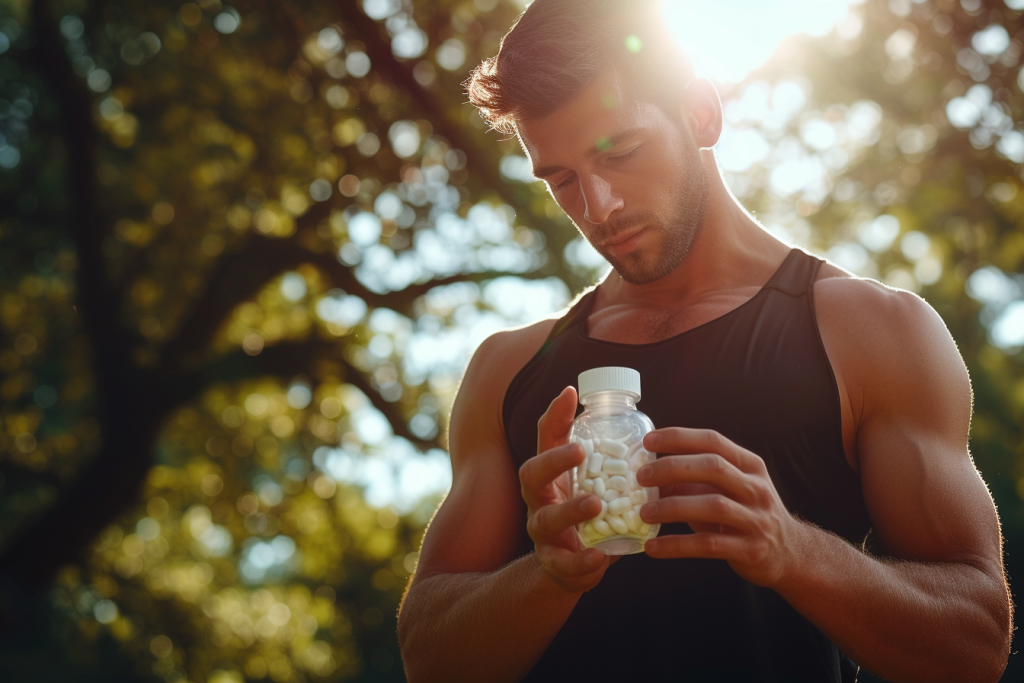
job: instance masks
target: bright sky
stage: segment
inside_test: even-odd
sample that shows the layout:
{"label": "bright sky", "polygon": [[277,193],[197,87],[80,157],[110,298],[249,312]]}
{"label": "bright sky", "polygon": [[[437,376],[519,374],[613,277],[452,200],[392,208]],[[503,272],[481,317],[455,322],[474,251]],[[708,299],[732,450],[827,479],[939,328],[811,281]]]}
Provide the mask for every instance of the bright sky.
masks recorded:
{"label": "bright sky", "polygon": [[738,82],[751,70],[765,62],[786,37],[800,33],[824,35],[845,18],[850,4],[858,4],[863,0],[665,0],[665,16],[669,26],[683,44],[698,73],[718,81]]}

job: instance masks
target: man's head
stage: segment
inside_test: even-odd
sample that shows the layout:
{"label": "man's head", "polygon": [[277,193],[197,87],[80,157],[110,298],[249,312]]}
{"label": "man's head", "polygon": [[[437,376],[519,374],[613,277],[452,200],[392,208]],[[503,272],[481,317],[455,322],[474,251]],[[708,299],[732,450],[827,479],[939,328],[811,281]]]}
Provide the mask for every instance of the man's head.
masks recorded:
{"label": "man's head", "polygon": [[[666,31],[658,13],[659,3],[652,0],[535,0],[504,38],[498,54],[477,67],[467,84],[471,101],[496,130],[517,134],[534,166],[535,174],[547,181],[551,194],[580,230],[625,280],[639,285],[659,279],[675,269],[684,258],[702,222],[707,198],[707,177],[698,148],[714,145],[721,117],[717,96],[709,82],[693,79],[692,68]],[[636,238],[616,244],[635,233]]]}

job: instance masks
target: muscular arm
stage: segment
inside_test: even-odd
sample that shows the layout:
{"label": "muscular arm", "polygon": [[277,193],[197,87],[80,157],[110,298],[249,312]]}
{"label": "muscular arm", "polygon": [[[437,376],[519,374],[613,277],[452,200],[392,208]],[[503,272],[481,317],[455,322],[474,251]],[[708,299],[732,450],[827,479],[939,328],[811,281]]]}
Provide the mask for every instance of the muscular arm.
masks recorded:
{"label": "muscular arm", "polygon": [[567,590],[554,582],[533,553],[514,559],[523,539],[527,510],[520,492],[520,479],[506,445],[500,415],[502,398],[513,373],[527,361],[522,348],[524,340],[532,353],[543,337],[534,344],[521,332],[500,334],[485,341],[470,362],[453,407],[449,435],[454,480],[450,492],[431,522],[424,539],[417,569],[400,608],[398,630],[404,664],[409,681],[515,681],[523,677],[534,665],[569,616],[581,593]]}
{"label": "muscular arm", "polygon": [[[920,298],[866,281],[834,279],[818,299],[819,325],[831,361],[847,392],[843,420],[855,428],[851,431],[865,502],[884,557],[874,557],[839,537],[794,517],[786,510],[761,458],[712,431],[664,427],[645,436],[645,446],[666,455],[636,472],[639,483],[667,487],[673,493],[640,509],[646,522],[688,521],[695,534],[663,536],[647,541],[645,550],[654,557],[705,557],[726,559],[738,574],[756,584],[774,589],[860,665],[894,682],[929,681],[996,681],[1007,662],[1011,627],[1009,595],[1002,568],[1001,539],[995,507],[966,449],[972,399],[966,370],[951,337],[936,313]],[[686,492],[694,483],[716,487],[713,492]]]}
{"label": "muscular arm", "polygon": [[1008,590],[1003,573],[1000,529],[994,504],[969,455],[967,442],[972,396],[965,366],[942,320],[926,303],[909,293],[888,291],[868,282],[825,282],[818,307],[821,330],[833,365],[841,367],[856,429],[856,447],[864,496],[884,558],[870,556],[837,537],[805,524],[797,536],[795,570],[773,587],[849,656],[867,669],[892,681],[998,681],[1008,658],[1011,614]]}

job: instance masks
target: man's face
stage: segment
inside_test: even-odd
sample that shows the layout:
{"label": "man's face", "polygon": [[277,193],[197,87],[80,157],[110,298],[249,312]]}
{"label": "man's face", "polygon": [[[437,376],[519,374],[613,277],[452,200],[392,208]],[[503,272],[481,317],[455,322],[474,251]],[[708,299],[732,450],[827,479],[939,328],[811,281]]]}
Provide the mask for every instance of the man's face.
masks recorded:
{"label": "man's face", "polygon": [[683,261],[703,220],[707,195],[705,171],[696,143],[680,117],[674,121],[656,104],[637,101],[626,93],[613,69],[587,88],[581,95],[545,117],[518,122],[519,137],[532,162],[535,175],[545,180],[552,196],[584,236],[628,283],[647,284],[668,275]]}

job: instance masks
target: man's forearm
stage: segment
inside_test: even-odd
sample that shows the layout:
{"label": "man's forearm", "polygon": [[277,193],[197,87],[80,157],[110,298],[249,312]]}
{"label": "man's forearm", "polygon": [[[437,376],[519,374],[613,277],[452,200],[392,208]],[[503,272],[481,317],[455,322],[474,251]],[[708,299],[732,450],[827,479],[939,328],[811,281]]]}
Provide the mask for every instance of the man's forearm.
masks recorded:
{"label": "man's forearm", "polygon": [[412,683],[424,681],[518,681],[533,667],[572,612],[581,594],[567,592],[551,580],[540,565],[533,552],[493,572],[437,575],[414,581],[401,605],[398,627],[401,650],[408,680]]}
{"label": "man's forearm", "polygon": [[1008,658],[1010,619],[1009,599],[1001,579],[966,563],[926,563],[880,559],[867,555],[839,537],[807,524],[800,524],[804,531],[799,551],[803,559],[797,572],[772,587],[856,662],[876,674],[896,682],[925,681],[997,681]]}

